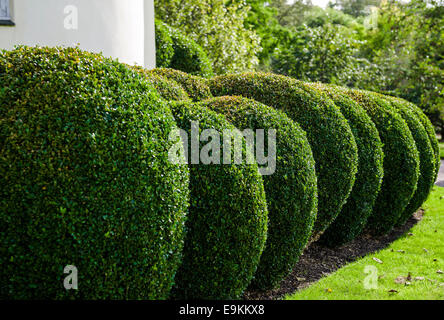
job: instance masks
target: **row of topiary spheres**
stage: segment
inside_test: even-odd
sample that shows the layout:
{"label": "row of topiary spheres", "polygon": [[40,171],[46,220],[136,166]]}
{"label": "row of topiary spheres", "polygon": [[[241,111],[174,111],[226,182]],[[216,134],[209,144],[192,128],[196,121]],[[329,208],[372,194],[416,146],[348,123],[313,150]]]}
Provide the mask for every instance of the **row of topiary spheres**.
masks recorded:
{"label": "row of topiary spheres", "polygon": [[[351,241],[363,232],[380,235],[405,222],[425,201],[435,180],[440,161],[432,125],[419,108],[404,100],[375,93],[316,83],[307,83],[274,74],[250,73],[204,78],[171,69],[144,70],[76,49],[19,47],[0,54],[0,151],[0,206],[0,298],[29,299],[238,299],[247,288],[264,290],[276,287],[288,275],[306,247],[314,241],[332,247]],[[274,138],[276,157],[272,174],[264,174],[266,165],[254,160],[254,149],[242,130],[251,129],[255,139],[260,128],[264,130],[269,152]],[[66,265],[74,265],[78,270],[78,290],[66,290],[63,285]],[[234,153],[225,158],[226,141],[241,141],[241,162]],[[202,152],[207,151],[207,161],[192,159],[195,146]],[[210,142],[221,147],[219,152],[208,148]],[[219,132],[220,136],[209,135],[207,129]]]}

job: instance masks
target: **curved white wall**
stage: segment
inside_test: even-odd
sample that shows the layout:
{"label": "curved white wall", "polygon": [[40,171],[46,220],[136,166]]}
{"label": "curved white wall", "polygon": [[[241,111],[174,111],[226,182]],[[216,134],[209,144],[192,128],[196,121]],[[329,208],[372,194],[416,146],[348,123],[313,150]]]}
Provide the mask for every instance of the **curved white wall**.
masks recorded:
{"label": "curved white wall", "polygon": [[[125,63],[151,67],[155,66],[155,50],[154,31],[152,18],[145,19],[146,14],[154,16],[153,0],[17,0],[10,0],[10,14],[15,26],[0,26],[0,48],[11,49],[16,44],[54,46],[76,46],[78,43],[80,48],[94,52],[101,52],[106,56],[116,58]],[[78,16],[77,30],[75,28],[75,13],[71,9],[73,5],[76,9]]]}

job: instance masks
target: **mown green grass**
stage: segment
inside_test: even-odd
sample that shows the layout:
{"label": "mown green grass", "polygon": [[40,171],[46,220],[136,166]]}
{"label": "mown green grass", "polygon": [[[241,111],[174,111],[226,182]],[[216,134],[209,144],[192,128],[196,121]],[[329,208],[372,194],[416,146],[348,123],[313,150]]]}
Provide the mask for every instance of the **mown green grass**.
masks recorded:
{"label": "mown green grass", "polygon": [[439,143],[440,157],[442,159],[444,159],[444,143]]}
{"label": "mown green grass", "polygon": [[[326,299],[335,300],[362,299],[417,299],[444,300],[444,274],[438,271],[444,271],[444,188],[435,186],[427,201],[424,205],[425,213],[423,219],[406,234],[394,242],[387,248],[363,258],[340,269],[309,287],[284,298],[298,300],[322,300]],[[372,276],[365,272],[366,265],[370,269],[376,267],[377,272],[376,289],[366,289],[364,285],[366,277]],[[408,284],[400,284],[395,282],[396,278],[400,276],[407,278],[410,272],[411,278]],[[378,258],[383,263],[379,263],[372,258]],[[397,292],[389,292],[394,289]]]}

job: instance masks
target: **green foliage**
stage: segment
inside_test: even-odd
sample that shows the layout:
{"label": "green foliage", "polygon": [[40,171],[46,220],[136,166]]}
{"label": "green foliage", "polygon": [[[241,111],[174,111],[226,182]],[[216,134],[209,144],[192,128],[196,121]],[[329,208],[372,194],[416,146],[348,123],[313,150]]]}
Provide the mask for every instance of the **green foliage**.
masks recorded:
{"label": "green foliage", "polygon": [[191,75],[174,69],[159,68],[157,69],[149,70],[148,73],[156,74],[168,79],[174,81],[180,85],[186,92],[190,98],[194,101],[199,101],[207,99],[213,97],[211,93],[210,89],[206,83],[205,79],[200,77]]}
{"label": "green foliage", "polygon": [[283,113],[250,99],[238,97],[220,97],[203,102],[204,106],[224,115],[234,125],[241,130],[250,129],[254,130],[262,129],[266,132],[271,129],[276,131],[276,171],[272,174],[263,176],[269,214],[269,221],[267,242],[251,287],[263,289],[273,288],[289,273],[297,262],[310,237],[313,224],[316,218],[317,191],[315,165],[312,153],[304,131]]}
{"label": "green foliage", "polygon": [[360,86],[368,81],[374,73],[374,66],[370,64],[367,60],[359,57],[358,55],[361,42],[355,38],[348,28],[337,25],[329,24],[313,28],[302,26],[293,32],[291,40],[287,45],[276,50],[272,58],[271,67],[274,72],[307,81],[320,81],[320,82],[354,86]]}
{"label": "green foliage", "polygon": [[209,84],[213,94],[217,96],[226,95],[239,95],[250,98],[285,112],[291,119],[297,122],[306,133],[316,162],[316,171],[318,179],[318,215],[313,229],[312,240],[317,239],[320,235],[338,215],[350,192],[354,183],[358,160],[357,147],[350,127],[341,112],[326,95],[311,85],[286,77],[272,74],[258,73],[245,73],[234,75],[220,76],[209,80]]}
{"label": "green foliage", "polygon": [[[205,0],[154,0],[156,17],[160,19],[169,25],[182,31],[197,43],[204,49],[212,63],[213,69],[216,74],[252,70],[258,65],[258,60],[257,56],[261,50],[259,38],[255,32],[246,28],[244,23],[247,18],[250,7],[243,1]],[[171,68],[180,69],[176,65]]]}
{"label": "green foliage", "polygon": [[350,90],[344,88],[343,93],[349,96],[362,106],[375,124],[382,142],[384,154],[384,175],[382,185],[373,210],[374,213],[369,217],[366,227],[374,234],[383,234],[388,233],[399,220],[401,216],[411,199],[416,189],[419,175],[419,155],[412,135],[406,123],[391,105],[375,94],[370,92],[358,90]]}
{"label": "green foliage", "polygon": [[367,221],[368,217],[372,214],[375,201],[381,186],[383,175],[383,156],[382,143],[379,137],[378,131],[368,115],[360,105],[345,95],[335,86],[329,86],[318,83],[315,86],[328,94],[328,95],[340,109],[342,113],[347,120],[351,128],[358,148],[358,166],[355,183],[346,204],[342,208],[341,212],[321,237],[320,242],[330,247],[342,245],[352,240],[361,233]]}
{"label": "green foliage", "polygon": [[164,77],[151,71],[138,66],[129,66],[132,68],[145,78],[145,80],[151,84],[162,98],[168,101],[189,101],[190,98],[184,89],[175,80]]}
{"label": "green foliage", "polygon": [[[156,19],[156,25],[158,25],[162,31],[156,36],[163,39],[158,41],[161,42],[166,48],[166,53],[159,52],[162,48],[159,49],[157,54],[162,55],[161,62],[157,67],[167,67],[180,70],[189,74],[207,77],[212,76],[213,72],[211,64],[204,50],[193,40],[177,29],[171,27]],[[169,39],[171,39],[171,46],[173,53],[168,60],[163,59],[165,55],[169,55],[170,51],[170,47],[168,43]],[[169,64],[164,63],[169,61]]]}
{"label": "green foliage", "polygon": [[433,149],[435,157],[435,181],[436,181],[441,163],[440,158],[440,152],[439,147],[434,128],[431,122],[422,111],[419,107],[405,100],[401,99],[405,104],[407,106],[412,110],[419,119],[421,123],[424,127],[426,131]]}
{"label": "green foliage", "polygon": [[[229,136],[223,130],[236,130],[223,116],[196,104],[188,103],[175,103],[171,107],[179,127],[191,134],[191,121],[199,121],[199,132],[205,129],[213,129],[220,133],[220,138],[212,137],[210,143],[200,142],[200,150],[204,151],[203,146],[218,143],[222,150],[216,156],[215,149],[211,149],[214,159],[218,159],[221,164],[190,164],[190,206],[186,224],[187,231],[184,245],[183,262],[176,275],[176,284],[173,290],[173,297],[184,299],[238,299],[253,277],[266,241],[268,214],[262,178],[259,174],[257,164],[246,164],[246,148],[243,144],[243,162],[239,164],[223,164],[223,139]],[[193,142],[191,137],[188,141],[189,147]],[[187,149],[191,159],[191,149]],[[245,145],[245,140],[240,137]]]}
{"label": "green foliage", "polygon": [[435,182],[435,155],[426,131],[424,127],[412,109],[405,105],[402,100],[387,96],[379,96],[382,98],[387,100],[396,110],[406,122],[413,136],[419,155],[420,164],[419,171],[419,176],[417,184],[417,188],[409,203],[402,213],[398,222],[399,226],[403,224],[417,211],[427,198]]}
{"label": "green foliage", "polygon": [[157,19],[155,21],[155,34],[156,56],[156,66],[159,68],[165,68],[170,66],[174,54],[173,41],[170,34],[170,30],[164,23]]}
{"label": "green foliage", "polygon": [[[188,168],[168,162],[169,132],[176,127],[172,114],[149,83],[134,71],[124,65],[96,54],[83,52],[76,48],[41,48],[18,47],[12,51],[0,52],[0,123],[0,181],[2,186],[0,196],[0,297],[12,299],[167,299],[180,260],[183,241],[183,227],[188,201]],[[71,264],[78,268],[79,291],[63,289],[64,267]]]}

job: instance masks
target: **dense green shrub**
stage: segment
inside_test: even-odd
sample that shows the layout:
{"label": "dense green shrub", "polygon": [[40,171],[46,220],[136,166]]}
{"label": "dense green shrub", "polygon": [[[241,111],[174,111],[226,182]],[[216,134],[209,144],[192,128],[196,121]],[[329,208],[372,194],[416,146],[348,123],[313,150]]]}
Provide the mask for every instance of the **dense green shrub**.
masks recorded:
{"label": "dense green shrub", "polygon": [[436,181],[441,163],[439,145],[436,135],[434,127],[432,123],[419,107],[414,104],[403,99],[399,99],[404,103],[405,106],[410,108],[416,115],[425,129],[429,138],[429,140],[433,149],[435,158],[435,176],[434,181]]}
{"label": "dense green shrub", "polygon": [[210,89],[206,83],[205,79],[200,77],[191,75],[181,71],[172,69],[164,68],[160,68],[147,71],[151,73],[157,74],[168,79],[173,80],[179,84],[186,92],[193,101],[199,101],[211,98],[213,97],[211,93]]}
{"label": "dense green shrub", "polygon": [[181,85],[179,85],[176,81],[152,72],[139,66],[129,66],[141,74],[157,91],[162,98],[168,101],[190,101],[191,99]]}
{"label": "dense green shrub", "polygon": [[[14,50],[0,52],[0,151],[0,243],[0,294],[1,298],[28,299],[54,299],[71,298],[94,299],[162,299],[168,296],[181,256],[184,220],[188,201],[188,167],[168,162],[169,132],[176,126],[171,112],[149,84],[134,71],[117,62],[73,48],[39,48],[19,47]],[[79,290],[65,290],[63,286],[64,267],[71,264],[78,268]]]}
{"label": "dense green shrub", "polygon": [[156,19],[155,22],[155,34],[156,56],[156,66],[159,68],[170,67],[172,59],[174,54],[173,41],[171,37],[169,27],[160,20]]}
{"label": "dense green shrub", "polygon": [[[205,77],[209,77],[213,75],[211,63],[203,49],[193,40],[177,29],[173,28],[158,20],[156,20],[156,30],[160,31],[156,38],[156,42],[159,41],[160,50],[158,49],[160,57],[160,63],[157,64],[158,67],[166,67],[176,69],[194,75]],[[170,38],[173,46],[170,47]],[[171,48],[172,47],[173,53],[171,56]],[[162,52],[162,51],[165,47],[166,52]]]}
{"label": "dense green shrub", "polygon": [[352,188],[354,181],[358,162],[357,147],[350,127],[338,108],[326,95],[311,85],[286,77],[272,74],[258,73],[246,73],[242,74],[230,75],[216,77],[208,81],[210,87],[214,96],[229,95],[239,95],[256,100],[270,106],[283,111],[293,120],[297,122],[306,131],[308,140],[311,146],[316,165],[316,170],[318,181],[318,212],[312,235],[312,241],[316,240],[319,236],[338,215]]}
{"label": "dense green shrub", "polygon": [[[207,164],[190,164],[190,206],[186,224],[187,231],[184,245],[183,262],[176,275],[176,284],[173,290],[174,298],[197,299],[238,299],[253,277],[266,241],[268,214],[262,178],[254,161],[250,164],[246,163],[246,146],[243,144],[244,155],[242,163],[236,165],[232,159],[228,165],[223,160],[223,140],[229,135],[222,130],[235,130],[234,126],[229,123],[223,116],[196,104],[183,102],[174,104],[171,107],[179,127],[191,135],[191,121],[198,121],[200,134],[205,129],[213,129],[220,133],[220,138],[211,136],[211,142],[201,141],[200,146],[203,153],[208,144],[219,143],[221,150],[217,155],[218,146],[211,150],[214,162]],[[193,137],[188,137],[188,146],[193,145]],[[191,148],[188,148],[189,160],[192,163]],[[245,141],[240,135],[240,141]]]}
{"label": "dense green shrub", "polygon": [[315,86],[326,92],[329,96],[340,109],[342,113],[348,121],[356,141],[358,149],[358,156],[359,160],[355,183],[348,199],[341,212],[335,220],[327,229],[320,239],[320,242],[328,246],[336,246],[341,245],[354,239],[363,230],[368,218],[373,211],[373,207],[377,196],[381,186],[383,174],[383,155],[382,144],[377,130],[374,124],[361,106],[350,98],[340,92],[340,89],[334,86],[329,86],[318,83]]}
{"label": "dense green shrub", "polygon": [[400,216],[397,224],[404,224],[417,210],[427,198],[435,182],[435,156],[427,133],[424,127],[412,109],[405,105],[402,100],[392,97],[379,95],[383,99],[387,99],[402,117],[406,122],[411,132],[418,150],[420,163],[419,172],[419,176],[416,190],[409,203]]}
{"label": "dense green shrub", "polygon": [[[272,288],[280,282],[292,269],[298,260],[309,239],[316,216],[317,206],[317,189],[314,159],[304,131],[283,113],[253,100],[240,97],[219,97],[201,103],[206,107],[224,115],[234,125],[241,130],[250,129],[254,131],[260,129],[265,131],[276,130],[276,150],[275,171],[271,171],[263,177],[269,215],[268,235],[266,245],[253,281],[252,286],[262,289]],[[264,141],[268,141],[266,135]],[[270,152],[270,144],[267,148]]]}
{"label": "dense green shrub", "polygon": [[366,226],[373,234],[383,234],[389,232],[400,218],[402,213],[408,204],[416,189],[419,173],[419,155],[412,135],[406,123],[403,119],[390,104],[375,94],[370,92],[359,90],[352,90],[344,88],[341,90],[362,106],[375,124],[383,144],[384,158],[383,164],[384,168],[384,175],[382,185],[373,209],[373,213],[369,218]]}

